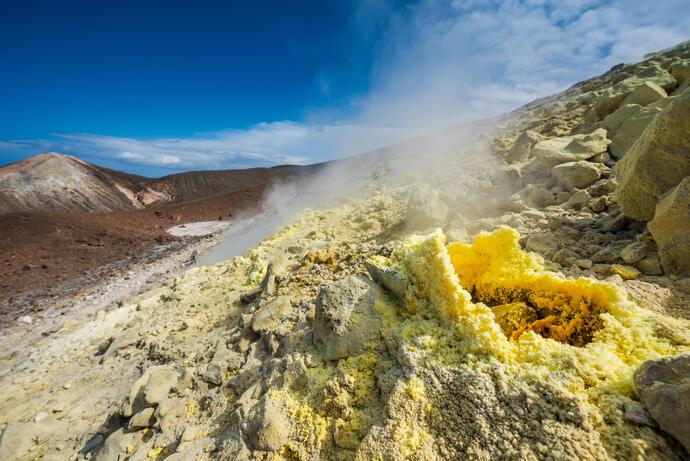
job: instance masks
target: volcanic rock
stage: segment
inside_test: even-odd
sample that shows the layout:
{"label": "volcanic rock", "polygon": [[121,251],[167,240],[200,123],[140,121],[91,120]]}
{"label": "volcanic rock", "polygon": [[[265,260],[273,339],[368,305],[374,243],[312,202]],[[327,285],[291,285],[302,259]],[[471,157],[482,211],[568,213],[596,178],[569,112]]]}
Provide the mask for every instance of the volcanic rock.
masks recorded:
{"label": "volcanic rock", "polygon": [[635,371],[633,379],[635,390],[641,401],[662,429],[675,437],[686,449],[690,451],[690,392],[690,355],[681,355],[673,357],[666,357],[645,362]]}
{"label": "volcanic rock", "polygon": [[660,199],[656,209],[654,219],[647,224],[658,246],[661,264],[665,272],[686,274],[690,275],[690,177],[686,177],[679,184]]}
{"label": "volcanic rock", "polygon": [[553,167],[551,171],[552,175],[559,183],[563,185],[580,189],[584,189],[593,184],[600,178],[601,174],[600,170],[590,162],[583,161],[572,162],[564,163]]}
{"label": "volcanic rock", "polygon": [[638,220],[649,221],[654,217],[654,212],[658,198],[675,186],[685,177],[690,175],[690,90],[686,90],[653,120],[636,143],[630,149],[626,155],[616,166],[616,174],[619,185],[615,194],[616,199],[625,215]]}
{"label": "volcanic rock", "polygon": [[314,321],[314,342],[326,360],[337,360],[361,353],[365,342],[379,335],[379,317],[373,307],[375,297],[379,287],[365,278],[354,276],[349,276],[330,285],[323,286],[316,300],[316,311]]}

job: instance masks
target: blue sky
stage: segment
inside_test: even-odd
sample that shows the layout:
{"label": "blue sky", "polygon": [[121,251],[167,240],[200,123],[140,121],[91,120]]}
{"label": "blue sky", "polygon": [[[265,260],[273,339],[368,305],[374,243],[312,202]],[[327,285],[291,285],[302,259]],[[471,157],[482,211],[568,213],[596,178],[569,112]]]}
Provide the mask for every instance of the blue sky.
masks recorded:
{"label": "blue sky", "polygon": [[380,0],[265,2],[198,1],[132,2],[5,0],[0,5],[0,165],[47,149],[73,154],[95,163],[152,176],[190,169],[229,168],[315,162],[361,152],[444,126],[501,113],[603,71],[617,63],[638,60],[643,54],[690,38],[690,17],[685,0],[650,2],[581,0],[567,2],[552,0],[424,0],[409,2]]}

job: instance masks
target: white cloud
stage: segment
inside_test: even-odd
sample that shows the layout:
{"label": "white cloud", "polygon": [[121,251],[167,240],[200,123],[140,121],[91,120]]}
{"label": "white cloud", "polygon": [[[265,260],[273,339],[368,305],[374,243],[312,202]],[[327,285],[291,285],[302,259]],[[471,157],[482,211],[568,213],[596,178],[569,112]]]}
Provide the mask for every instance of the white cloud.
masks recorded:
{"label": "white cloud", "polygon": [[654,3],[631,0],[574,0],[455,0],[451,2],[423,0],[411,8],[397,13],[382,38],[379,58],[372,75],[373,91],[359,101],[365,121],[379,123],[383,120],[397,126],[414,129],[427,128],[491,116],[506,112],[539,97],[546,96],[606,70],[616,63],[638,61],[645,53],[674,45],[689,38],[690,24],[686,0],[659,1]]}
{"label": "white cloud", "polygon": [[[351,97],[346,109],[347,116],[333,117],[341,108],[318,107],[305,115],[307,122],[282,121],[258,124],[247,129],[203,133],[187,138],[137,139],[84,134],[62,134],[56,142],[43,140],[15,142],[9,149],[70,145],[68,151],[89,159],[116,159],[130,164],[179,170],[263,166],[287,163],[311,163],[363,152],[435,129],[461,122],[501,114],[540,97],[555,93],[574,83],[605,71],[614,64],[639,60],[645,53],[668,47],[689,38],[690,24],[686,0],[643,2],[636,0],[426,0],[397,10],[386,0],[365,0],[360,3],[351,17],[357,33],[353,43],[353,54],[364,42],[376,52],[370,76],[370,90],[365,94]],[[332,89],[325,75],[315,75],[314,82],[323,94],[330,94]],[[379,37],[372,45],[366,41]]]}

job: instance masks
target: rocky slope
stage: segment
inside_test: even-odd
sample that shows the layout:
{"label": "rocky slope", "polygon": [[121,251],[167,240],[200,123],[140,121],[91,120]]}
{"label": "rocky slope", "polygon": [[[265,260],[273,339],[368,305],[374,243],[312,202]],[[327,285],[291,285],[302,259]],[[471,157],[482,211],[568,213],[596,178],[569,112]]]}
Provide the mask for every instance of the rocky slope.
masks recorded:
{"label": "rocky slope", "polygon": [[67,321],[59,331],[39,340],[18,327],[2,339],[0,458],[6,459],[185,460],[208,459],[424,459],[617,459],[688,460],[690,408],[690,279],[685,271],[689,247],[687,150],[690,47],[685,44],[634,65],[618,66],[559,95],[533,103],[498,121],[491,136],[492,156],[483,155],[485,132],[451,147],[435,159],[429,151],[424,163],[441,163],[429,174],[400,157],[383,158],[355,188],[361,192],[332,207],[307,211],[246,254],[214,266],[194,268],[161,287],[115,306]]}
{"label": "rocky slope", "polygon": [[50,152],[41,154],[0,167],[0,213],[35,211],[51,211],[64,212],[85,211],[96,212],[137,209],[168,203],[186,202],[263,186],[279,181],[285,181],[314,173],[321,169],[322,165],[300,166],[282,166],[271,168],[255,168],[240,170],[217,170],[185,172],[154,179],[135,175],[93,165],[71,156]]}
{"label": "rocky slope", "polygon": [[163,186],[148,187],[146,178],[123,174],[96,167],[71,156],[62,155],[55,153],[44,153],[5,166],[0,169],[0,213],[35,210],[50,211],[106,211],[135,208],[141,208],[147,204],[159,201],[168,201],[172,198],[170,189]]}

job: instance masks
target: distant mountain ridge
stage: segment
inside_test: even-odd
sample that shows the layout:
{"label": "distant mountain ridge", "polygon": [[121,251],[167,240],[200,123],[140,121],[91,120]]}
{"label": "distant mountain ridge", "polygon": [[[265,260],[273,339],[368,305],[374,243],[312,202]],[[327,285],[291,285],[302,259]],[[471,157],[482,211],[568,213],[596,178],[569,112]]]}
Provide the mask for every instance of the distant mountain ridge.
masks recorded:
{"label": "distant mountain ridge", "polygon": [[70,212],[83,211],[100,212],[136,209],[173,202],[184,202],[268,184],[276,180],[299,176],[319,166],[282,166],[270,168],[254,168],[243,170],[214,170],[186,172],[158,178],[149,178],[93,165],[75,157],[52,152],[46,152],[0,167],[0,213],[32,211],[47,211]]}

